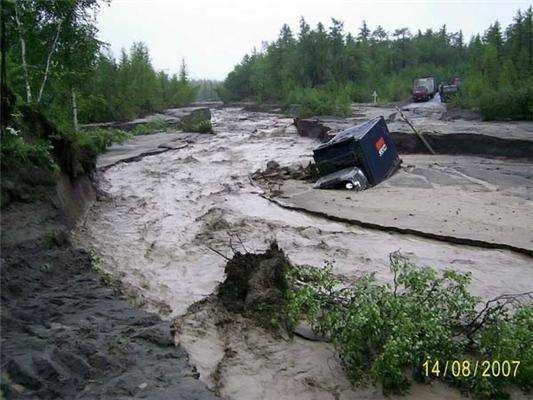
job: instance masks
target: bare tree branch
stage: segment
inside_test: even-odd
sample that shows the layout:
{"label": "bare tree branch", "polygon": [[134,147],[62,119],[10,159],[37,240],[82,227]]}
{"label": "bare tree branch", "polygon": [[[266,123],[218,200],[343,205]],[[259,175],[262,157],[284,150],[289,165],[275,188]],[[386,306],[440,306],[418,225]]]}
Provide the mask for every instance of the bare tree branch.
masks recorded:
{"label": "bare tree branch", "polygon": [[246,253],[248,253],[248,251],[245,246],[239,235],[236,233],[237,238],[239,241],[245,252]]}
{"label": "bare tree branch", "polygon": [[208,249],[212,251],[222,257],[226,260],[228,261],[231,259],[229,258],[217,250],[209,246],[205,245]]}
{"label": "bare tree branch", "polygon": [[533,299],[533,290],[528,292],[509,294],[503,294],[486,302],[484,307],[479,312],[470,322],[463,327],[463,330],[467,337],[471,338],[472,335],[479,330],[492,315],[497,315],[504,311],[509,304],[516,305],[522,304],[522,299],[526,298]]}
{"label": "bare tree branch", "polygon": [[234,255],[237,253],[238,253],[233,246],[232,239],[231,235],[228,232],[229,238],[229,246]]}
{"label": "bare tree branch", "polygon": [[419,132],[409,120],[397,106],[396,109],[402,118],[418,136],[423,143],[434,156],[436,154],[434,150],[424,137],[421,132]]}

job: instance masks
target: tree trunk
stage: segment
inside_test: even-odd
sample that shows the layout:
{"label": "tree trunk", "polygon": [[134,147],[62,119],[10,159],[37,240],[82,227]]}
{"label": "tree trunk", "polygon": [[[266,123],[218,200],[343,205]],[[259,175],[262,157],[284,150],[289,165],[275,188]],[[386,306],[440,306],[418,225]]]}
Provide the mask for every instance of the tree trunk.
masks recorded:
{"label": "tree trunk", "polygon": [[49,74],[50,68],[51,58],[54,51],[55,51],[60,33],[63,20],[60,20],[58,24],[56,34],[48,55],[44,74],[37,99],[38,104],[41,100],[45,85]]}
{"label": "tree trunk", "polygon": [[23,35],[22,29],[22,25],[19,18],[16,3],[14,8],[15,12],[15,20],[17,25],[19,37],[21,48],[21,53],[22,65],[25,77],[26,94],[28,103],[31,103],[32,99],[31,88],[30,84],[27,64],[26,57],[26,44]]}
{"label": "tree trunk", "polygon": [[74,131],[78,133],[78,113],[76,95],[74,88],[71,88],[72,111],[73,125]]}

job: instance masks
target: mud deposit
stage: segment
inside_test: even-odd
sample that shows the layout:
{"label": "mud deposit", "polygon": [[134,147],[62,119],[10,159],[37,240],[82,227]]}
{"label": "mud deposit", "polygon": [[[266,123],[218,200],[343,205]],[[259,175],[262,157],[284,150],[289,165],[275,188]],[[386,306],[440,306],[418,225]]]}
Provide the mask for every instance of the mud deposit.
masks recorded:
{"label": "mud deposit", "polygon": [[48,202],[25,204],[14,204],[2,211],[1,314],[1,358],[2,372],[0,397],[8,399],[112,399],[137,398],[162,399],[212,399],[216,397],[197,379],[198,375],[188,362],[188,355],[182,348],[175,346],[170,324],[157,316],[137,309],[101,281],[101,276],[92,269],[91,259],[86,252],[72,248],[65,232],[65,216]]}
{"label": "mud deposit", "polygon": [[[227,108],[213,111],[215,135],[188,135],[187,146],[174,145],[160,154],[143,157],[134,162],[116,163],[101,171],[99,179],[100,188],[105,194],[93,207],[75,232],[74,240],[84,247],[93,249],[102,257],[104,269],[120,280],[125,291],[145,310],[154,311],[167,319],[176,319],[176,340],[187,350],[203,381],[221,396],[234,399],[319,399],[382,398],[380,387],[353,388],[346,378],[330,344],[297,338],[292,339],[276,337],[244,319],[231,317],[217,306],[205,300],[223,280],[226,260],[208,247],[231,258],[234,249],[245,248],[249,251],[265,250],[275,239],[292,263],[316,265],[325,260],[335,260],[335,272],[350,281],[367,272],[375,272],[378,279],[389,279],[388,254],[399,249],[414,262],[442,269],[450,268],[473,273],[473,291],[485,299],[505,292],[518,292],[533,288],[530,257],[507,250],[481,248],[448,243],[411,235],[364,228],[282,208],[265,197],[265,192],[249,178],[257,169],[265,169],[268,161],[275,160],[282,166],[297,164],[307,165],[316,142],[311,139],[297,136],[291,119],[276,115]],[[413,385],[410,398],[460,398],[460,393],[436,384],[429,386]],[[275,182],[268,192],[279,190]],[[106,164],[105,155],[100,162]]]}

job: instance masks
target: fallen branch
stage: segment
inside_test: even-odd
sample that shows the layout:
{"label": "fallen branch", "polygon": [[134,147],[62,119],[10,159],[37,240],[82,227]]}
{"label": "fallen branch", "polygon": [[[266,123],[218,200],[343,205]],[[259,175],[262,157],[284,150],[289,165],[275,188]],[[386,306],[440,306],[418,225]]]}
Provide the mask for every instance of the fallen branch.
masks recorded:
{"label": "fallen branch", "polygon": [[402,118],[418,136],[424,144],[433,155],[436,155],[436,153],[430,145],[423,136],[422,133],[417,130],[398,107],[396,107],[396,109],[399,113]]}
{"label": "fallen branch", "polygon": [[205,245],[208,249],[212,251],[225,259],[226,261],[230,261],[231,259],[217,250],[209,246]]}
{"label": "fallen branch", "polygon": [[486,302],[484,307],[479,312],[472,320],[472,321],[465,325],[463,329],[467,337],[471,339],[472,335],[478,331],[487,321],[492,316],[501,314],[508,305],[518,305],[522,304],[522,299],[526,298],[533,299],[533,290],[528,292],[511,294],[503,294]]}
{"label": "fallen branch", "polygon": [[248,254],[248,251],[245,246],[239,235],[237,233],[235,234],[238,240],[243,248],[246,254],[247,252]]}

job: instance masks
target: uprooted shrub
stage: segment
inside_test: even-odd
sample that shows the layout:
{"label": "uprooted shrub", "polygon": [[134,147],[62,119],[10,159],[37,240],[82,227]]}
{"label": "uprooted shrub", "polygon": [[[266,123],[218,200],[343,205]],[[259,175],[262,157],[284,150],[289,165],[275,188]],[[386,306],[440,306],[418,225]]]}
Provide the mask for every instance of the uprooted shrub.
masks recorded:
{"label": "uprooted shrub", "polygon": [[257,254],[236,252],[233,257],[227,263],[225,267],[226,278],[218,290],[218,299],[229,311],[238,312],[257,321],[262,326],[272,328],[284,327],[286,311],[286,294],[287,288],[286,274],[291,265],[282,250],[278,246],[274,241],[265,252]]}
{"label": "uprooted shrub", "polygon": [[[333,275],[331,265],[322,268],[300,267],[290,269],[288,275],[288,319],[293,326],[303,317],[317,334],[330,337],[338,352],[349,376],[356,382],[368,377],[382,384],[384,392],[405,393],[412,378],[423,381],[437,377],[432,374],[429,378],[424,372],[423,363],[429,360],[431,366],[436,361],[441,362],[441,373],[445,361],[472,360],[472,368],[469,376],[454,377],[449,371],[446,377],[439,375],[439,379],[455,384],[481,398],[505,398],[505,388],[513,382],[525,390],[531,389],[533,376],[533,307],[523,304],[525,299],[531,299],[531,293],[501,296],[482,307],[479,299],[469,293],[470,274],[447,271],[441,274],[429,267],[417,267],[396,253],[391,255],[392,283],[378,284],[372,274],[362,277],[352,286],[345,286]],[[480,372],[473,377],[473,366],[476,360],[521,361],[516,375],[480,378]]]}

